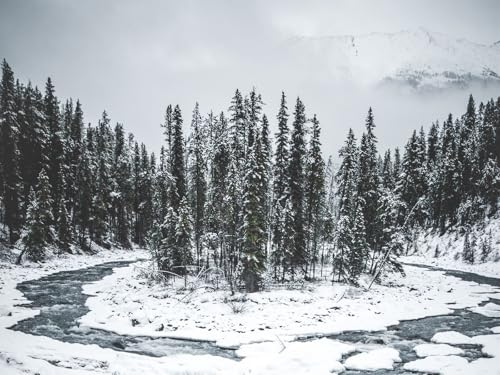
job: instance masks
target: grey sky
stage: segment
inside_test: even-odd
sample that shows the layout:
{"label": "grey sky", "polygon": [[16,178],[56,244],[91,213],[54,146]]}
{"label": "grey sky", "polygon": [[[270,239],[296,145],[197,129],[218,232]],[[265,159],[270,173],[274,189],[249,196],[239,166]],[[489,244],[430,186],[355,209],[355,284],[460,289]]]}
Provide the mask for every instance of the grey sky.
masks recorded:
{"label": "grey sky", "polygon": [[[8,60],[18,77],[42,86],[48,75],[52,76],[59,98],[73,97],[82,100],[87,121],[95,122],[103,109],[107,109],[113,121],[123,122],[127,130],[133,131],[138,139],[157,150],[161,141],[160,123],[167,103],[180,103],[187,126],[195,101],[199,101],[203,112],[226,110],[235,87],[247,92],[254,86],[263,93],[268,117],[274,120],[281,90],[287,93],[291,110],[295,96],[302,96],[309,114],[317,113],[324,129],[323,141],[326,153],[336,153],[349,125],[361,130],[368,105],[373,105],[382,144],[390,146],[402,143],[416,123],[426,125],[439,114],[442,119],[447,111],[462,110],[465,94],[456,92],[443,100],[448,106],[439,112],[421,110],[433,106],[430,102],[413,103],[414,98],[408,98],[398,103],[399,111],[392,112],[388,100],[370,92],[351,92],[345,88],[333,88],[326,85],[307,85],[307,72],[298,72],[289,66],[283,46],[292,36],[305,35],[311,36],[366,33],[376,31],[391,32],[422,27],[489,45],[500,39],[498,20],[500,2],[495,0],[473,1],[269,1],[124,1],[88,0],[84,1],[54,0],[0,0],[0,56]],[[394,131],[394,126],[404,115],[416,120]]]}

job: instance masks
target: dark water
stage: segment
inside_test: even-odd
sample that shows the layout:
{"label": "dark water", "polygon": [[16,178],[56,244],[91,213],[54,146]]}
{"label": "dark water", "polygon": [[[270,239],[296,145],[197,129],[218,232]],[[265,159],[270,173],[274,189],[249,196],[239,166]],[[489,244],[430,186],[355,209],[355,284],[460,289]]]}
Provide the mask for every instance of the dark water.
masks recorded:
{"label": "dark water", "polygon": [[[345,332],[330,338],[361,345],[366,344],[380,344],[394,348],[399,351],[402,362],[397,364],[394,370],[364,371],[347,371],[342,374],[416,374],[405,370],[401,367],[406,363],[418,359],[413,349],[418,344],[429,343],[434,334],[445,331],[456,331],[468,336],[473,336],[487,334],[492,334],[490,328],[500,325],[500,318],[493,318],[472,312],[466,309],[455,309],[451,314],[435,316],[414,320],[402,321],[396,325],[388,327],[387,331],[370,333],[364,332]],[[418,267],[443,271],[448,275],[468,281],[500,287],[500,279],[459,271],[449,270],[421,265],[413,265]],[[469,361],[486,356],[481,352],[481,345],[453,345],[464,349],[466,357]],[[492,302],[500,305],[500,300],[491,298],[480,305]]]}
{"label": "dark water", "polygon": [[[12,329],[35,335],[40,335],[66,342],[85,344],[96,344],[100,347],[152,356],[166,356],[176,354],[207,354],[235,358],[234,350],[220,348],[211,343],[173,339],[141,337],[121,335],[106,331],[79,326],[77,320],[90,310],[84,305],[88,296],[82,293],[82,285],[99,280],[112,273],[112,268],[128,266],[131,262],[124,261],[107,263],[78,270],[55,273],[39,279],[20,283],[17,287],[31,303],[27,306],[42,310],[39,315],[19,322]],[[454,330],[469,336],[491,334],[490,327],[500,326],[500,318],[491,318],[463,309],[456,309],[450,314],[423,318],[415,320],[403,321],[380,332],[344,332],[329,338],[355,344],[359,347],[381,345],[396,348],[400,353],[402,363],[397,364],[395,369],[370,372],[372,374],[411,374],[401,369],[404,363],[417,359],[413,349],[416,345],[428,342],[436,332]],[[500,287],[500,279],[492,278],[464,272],[439,269],[450,275],[468,281]],[[465,350],[465,356],[470,360],[482,357],[480,346],[470,345],[457,345]],[[346,371],[345,374],[360,374],[369,372],[357,371]],[[493,302],[499,304],[499,300],[491,299],[483,303]],[[421,265],[415,266],[429,268]]]}
{"label": "dark water", "polygon": [[107,263],[78,270],[58,272],[38,279],[20,283],[17,287],[31,303],[26,306],[41,310],[39,315],[19,322],[11,328],[28,334],[44,336],[65,342],[85,344],[95,344],[101,347],[158,357],[182,353],[187,354],[209,354],[233,358],[235,351],[222,349],[210,343],[175,339],[128,336],[102,330],[80,326],[77,321],[81,317],[89,312],[88,307],[84,304],[89,296],[82,293],[82,285],[99,280],[112,273],[113,268],[127,266],[132,262],[122,261]]}

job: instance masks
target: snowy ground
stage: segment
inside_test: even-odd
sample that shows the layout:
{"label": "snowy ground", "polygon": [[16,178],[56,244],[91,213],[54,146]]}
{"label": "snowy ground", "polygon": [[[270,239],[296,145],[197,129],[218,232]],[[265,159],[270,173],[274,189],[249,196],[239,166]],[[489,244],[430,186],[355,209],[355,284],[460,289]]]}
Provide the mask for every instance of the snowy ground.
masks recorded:
{"label": "snowy ground", "polygon": [[407,277],[394,276],[389,285],[374,285],[371,291],[339,284],[332,285],[327,281],[319,283],[297,290],[283,288],[247,295],[246,302],[239,302],[243,311],[239,313],[233,312],[230,294],[226,291],[216,291],[200,288],[194,291],[183,290],[178,286],[150,285],[139,276],[145,263],[118,269],[111,275],[97,282],[84,287],[85,293],[93,295],[86,304],[92,310],[81,319],[81,323],[91,327],[109,330],[122,334],[160,336],[215,341],[219,346],[232,347],[254,342],[283,340],[288,341],[305,336],[325,336],[349,330],[382,330],[399,321],[449,313],[452,308],[474,307],[492,295],[500,296],[500,289],[468,282],[452,277],[444,276],[443,272],[431,271],[413,267],[406,267]]}
{"label": "snowy ground", "polygon": [[[476,273],[486,276],[493,277],[500,277],[500,217],[494,217],[485,221],[484,225],[471,227],[471,232],[470,239],[476,238],[476,246],[475,263],[471,265],[463,262],[462,255],[465,234],[458,231],[448,231],[442,236],[432,231],[425,231],[417,236],[414,248],[410,249],[411,256],[403,257],[402,260],[409,263],[417,263],[435,266],[444,268]],[[491,233],[491,240],[492,250],[485,263],[481,261],[481,250],[480,245],[482,240],[487,240]]]}
{"label": "snowy ground", "polygon": [[[236,348],[240,361],[208,355],[178,355],[156,358],[104,349],[93,345],[69,344],[43,337],[29,335],[6,329],[16,322],[36,314],[34,310],[13,306],[27,302],[14,287],[18,282],[39,277],[55,271],[74,269],[104,262],[143,256],[145,252],[108,251],[95,256],[73,256],[52,259],[45,264],[20,267],[0,262],[0,374],[36,373],[45,374],[93,374],[98,373],[123,374],[282,374],[287,372],[297,374],[327,374],[340,372],[346,369],[391,369],[400,359],[398,351],[379,345],[359,346],[323,338],[305,342],[292,340],[304,336],[319,336],[349,330],[380,330],[401,320],[448,313],[451,308],[470,307],[485,315],[497,313],[496,305],[476,306],[490,296],[500,298],[500,289],[463,281],[439,272],[406,266],[407,278],[396,277],[387,281],[390,285],[375,285],[372,291],[322,282],[297,290],[278,288],[247,296],[246,302],[230,302],[229,292],[206,290],[184,291],[175,286],[150,285],[141,276],[144,263],[116,269],[114,273],[95,283],[85,286],[85,292],[94,295],[86,301],[91,310],[80,322],[84,325],[125,334],[176,337],[214,341],[219,345]],[[500,374],[500,326],[487,335],[470,338],[456,333],[442,333],[435,336],[432,344],[415,349],[422,358],[404,365],[407,370],[448,374]],[[462,353],[454,345],[473,342],[483,346],[483,351],[492,357],[469,362],[456,354]],[[243,310],[234,314],[232,305]]]}

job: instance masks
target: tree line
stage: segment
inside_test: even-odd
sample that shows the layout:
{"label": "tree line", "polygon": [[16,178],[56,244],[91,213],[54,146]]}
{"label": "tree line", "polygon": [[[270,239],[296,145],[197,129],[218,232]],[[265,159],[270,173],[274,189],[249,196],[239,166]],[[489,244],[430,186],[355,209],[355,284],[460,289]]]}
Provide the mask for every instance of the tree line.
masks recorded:
{"label": "tree line", "polygon": [[43,259],[47,248],[51,247],[64,252],[73,252],[79,248],[90,252],[93,243],[105,247],[118,246],[130,249],[132,241],[143,247],[152,222],[152,208],[153,182],[156,175],[156,162],[154,154],[149,154],[143,143],[139,145],[132,135],[126,135],[122,124],[111,125],[111,121],[105,111],[96,126],[84,125],[84,116],[81,103],[70,99],[62,103],[57,98],[52,80],[48,78],[43,93],[29,82],[26,86],[17,80],[5,59],[2,64],[2,76],[0,96],[0,186],[1,216],[3,240],[11,244],[21,243],[23,254],[35,260]]}
{"label": "tree line", "polygon": [[377,280],[386,272],[403,271],[397,259],[419,229],[432,228],[441,233],[453,228],[467,228],[496,213],[499,193],[500,131],[500,99],[476,106],[471,95],[465,114],[455,120],[451,115],[441,124],[433,123],[428,133],[414,131],[401,156],[398,148],[379,154],[373,112],[370,107],[359,143],[351,129],[339,154],[339,164],[323,158],[320,137],[320,124],[316,114],[308,118],[304,103],[297,97],[290,112],[284,92],[276,118],[277,131],[273,138],[261,95],[254,88],[246,96],[236,89],[227,112],[202,116],[197,103],[192,113],[188,133],[179,106],[167,105],[163,125],[164,144],[157,157],[125,132],[121,123],[113,127],[105,111],[96,126],[84,124],[82,105],[69,99],[61,106],[51,81],[47,80],[44,94],[30,84],[24,85],[15,80],[11,69],[4,59],[0,96],[0,178],[1,220],[8,242],[20,244],[25,254],[35,260],[44,259],[44,249],[52,246],[60,251],[91,250],[91,245],[131,247],[133,243],[151,248],[158,270],[167,276],[188,274],[210,269],[220,270],[232,287],[252,292],[261,289],[269,277],[277,282],[315,279],[328,269],[333,280],[357,284],[361,274],[368,273]]}

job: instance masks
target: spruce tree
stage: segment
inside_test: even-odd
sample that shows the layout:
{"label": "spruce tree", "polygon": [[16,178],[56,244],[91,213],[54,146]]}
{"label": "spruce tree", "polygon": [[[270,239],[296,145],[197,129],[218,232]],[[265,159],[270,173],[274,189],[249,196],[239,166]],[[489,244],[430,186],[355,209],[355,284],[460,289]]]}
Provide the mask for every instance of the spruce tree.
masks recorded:
{"label": "spruce tree", "polygon": [[21,189],[21,178],[19,168],[18,134],[19,130],[17,120],[15,106],[14,75],[10,67],[4,59],[2,65],[2,78],[0,94],[0,182],[0,194],[3,198],[5,222],[9,230],[9,240],[11,244],[15,243],[19,237],[19,231],[21,224],[20,200],[19,193]]}
{"label": "spruce tree", "polygon": [[45,88],[44,105],[44,117],[49,136],[47,152],[48,168],[48,173],[53,201],[52,213],[55,221],[57,221],[59,201],[64,198],[63,190],[62,171],[64,159],[64,153],[62,133],[59,110],[59,102],[55,94],[55,89],[50,78],[48,78]]}
{"label": "spruce tree", "polygon": [[171,173],[173,181],[173,187],[171,191],[170,203],[177,213],[182,199],[186,196],[187,188],[186,184],[185,165],[184,140],[182,126],[183,122],[180,107],[176,105],[172,115],[173,127],[171,159],[172,168]]}
{"label": "spruce tree", "polygon": [[379,182],[379,177],[377,165],[377,149],[376,145],[377,141],[374,131],[375,127],[373,113],[370,107],[368,113],[366,120],[366,133],[363,134],[359,151],[359,171],[358,194],[360,198],[365,202],[362,204],[366,230],[366,238],[369,245],[373,250],[377,249],[379,231],[377,219],[377,210],[379,203],[379,192],[378,188]]}
{"label": "spruce tree", "polygon": [[297,98],[294,114],[293,130],[291,138],[289,172],[289,180],[290,196],[293,213],[293,247],[290,252],[291,256],[290,262],[291,266],[291,275],[293,279],[298,270],[305,275],[307,265],[305,220],[304,209],[304,187],[305,181],[304,170],[304,166],[306,154],[305,143],[305,126],[306,122],[305,109],[304,105],[301,100]]}
{"label": "spruce tree", "polygon": [[287,228],[284,224],[284,215],[290,192],[289,187],[289,146],[290,142],[289,138],[288,117],[285,92],[282,92],[280,108],[277,116],[278,122],[278,131],[275,137],[276,148],[275,155],[275,161],[273,167],[273,182],[272,221],[272,237],[273,247],[272,264],[274,271],[274,277],[278,279],[280,268],[284,268],[282,263],[285,258],[285,253],[288,249],[284,248],[284,242],[287,235]]}
{"label": "spruce tree", "polygon": [[57,227],[57,243],[61,250],[66,252],[70,252],[71,247],[70,246],[73,240],[71,227],[70,226],[70,219],[67,211],[65,202],[61,199],[59,206],[58,218]]}
{"label": "spruce tree", "polygon": [[307,246],[308,262],[312,269],[312,275],[314,278],[315,266],[318,260],[319,245],[323,230],[323,221],[325,198],[325,167],[321,151],[320,134],[320,125],[315,114],[312,120],[312,134],[309,146],[305,173],[306,177],[305,197],[306,203]]}
{"label": "spruce tree", "polygon": [[191,135],[189,151],[190,160],[189,171],[190,204],[193,215],[193,227],[197,266],[200,267],[202,259],[202,240],[205,228],[205,209],[207,184],[206,180],[207,168],[205,157],[206,153],[204,149],[204,145],[206,141],[198,103],[196,103],[191,124]]}
{"label": "spruce tree", "polygon": [[192,247],[192,243],[191,239],[192,235],[192,218],[190,214],[190,208],[185,196],[180,203],[177,223],[175,229],[175,246],[172,253],[172,270],[173,268],[176,274],[185,275],[189,272],[189,266],[193,265]]}
{"label": "spruce tree", "polygon": [[38,177],[36,193],[32,190],[30,194],[30,203],[28,209],[26,224],[22,236],[23,252],[19,258],[18,263],[24,253],[32,261],[39,261],[44,259],[47,245],[53,241],[51,223],[53,222],[52,211],[52,207],[53,203],[50,194],[50,185],[47,173],[42,169]]}
{"label": "spruce tree", "polygon": [[356,145],[356,140],[352,129],[350,129],[344,145],[339,152],[341,163],[336,176],[337,181],[338,209],[338,216],[336,232],[336,253],[333,259],[333,275],[337,274],[337,281],[349,281],[349,267],[350,261],[349,256],[354,239],[352,223],[356,201],[356,193],[358,182],[358,151]]}
{"label": "spruce tree", "polygon": [[261,195],[260,183],[265,167],[262,162],[262,146],[259,134],[250,148],[248,161],[249,169],[245,178],[245,187],[243,237],[243,241],[241,258],[242,264],[242,272],[241,277],[244,283],[247,292],[257,292],[260,288],[262,274],[265,269],[265,247],[266,243],[265,222],[265,213],[264,209],[265,197]]}
{"label": "spruce tree", "polygon": [[365,261],[368,254],[368,244],[366,240],[366,233],[363,213],[364,211],[362,205],[364,204],[364,200],[358,198],[355,210],[353,212],[353,217],[351,218],[352,232],[352,237],[348,257],[348,266],[349,270],[348,273],[349,282],[355,285],[357,285],[360,276],[364,269]]}

